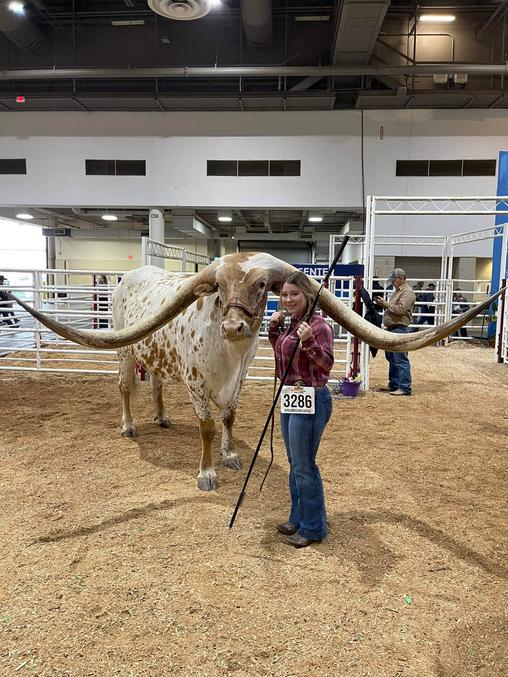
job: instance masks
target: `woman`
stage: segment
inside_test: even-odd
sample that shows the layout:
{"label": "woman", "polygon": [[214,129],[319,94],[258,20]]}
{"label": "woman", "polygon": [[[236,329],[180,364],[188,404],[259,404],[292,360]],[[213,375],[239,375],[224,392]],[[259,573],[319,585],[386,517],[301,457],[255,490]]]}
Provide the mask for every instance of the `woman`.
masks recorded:
{"label": "woman", "polygon": [[297,340],[301,342],[285,381],[285,385],[301,385],[315,387],[315,414],[281,413],[281,428],[290,466],[289,481],[291,500],[291,509],[288,521],[277,526],[278,531],[284,535],[285,542],[298,548],[304,547],[324,539],[327,533],[327,525],[323,487],[320,473],[315,461],[321,436],[331,414],[332,404],[330,393],[326,386],[333,363],[333,336],[331,328],[321,316],[314,314],[306,323],[305,318],[313,301],[313,290],[307,277],[298,271],[289,276],[282,287],[281,302],[292,317],[288,329],[283,328],[285,314],[277,311],[272,315],[269,326],[269,339],[274,349],[277,372],[280,378],[284,373]]}

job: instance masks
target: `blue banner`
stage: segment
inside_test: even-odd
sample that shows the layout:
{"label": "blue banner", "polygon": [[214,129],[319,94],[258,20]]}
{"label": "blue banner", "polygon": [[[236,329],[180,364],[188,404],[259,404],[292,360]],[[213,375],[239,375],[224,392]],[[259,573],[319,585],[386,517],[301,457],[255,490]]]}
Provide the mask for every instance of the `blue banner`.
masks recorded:
{"label": "blue banner", "polygon": [[[503,277],[505,276],[508,263],[508,259],[504,263],[501,261],[502,237],[496,237],[493,241],[492,268],[492,276],[490,294],[497,292],[499,288],[499,281],[501,268],[503,264]],[[498,165],[498,175],[497,196],[508,196],[508,151],[500,151]],[[495,225],[498,226],[508,223],[508,215],[501,214],[495,217]],[[488,335],[491,339],[495,334],[496,322],[490,322],[488,329]],[[506,204],[502,206],[498,205],[498,209],[506,210]]]}
{"label": "blue banner", "polygon": [[[306,263],[304,264],[294,263],[293,266],[311,277],[323,278],[328,272],[329,268],[329,264],[310,264]],[[364,266],[357,264],[341,264],[335,266],[333,274],[336,276],[353,276],[358,275],[363,276],[364,272]]]}

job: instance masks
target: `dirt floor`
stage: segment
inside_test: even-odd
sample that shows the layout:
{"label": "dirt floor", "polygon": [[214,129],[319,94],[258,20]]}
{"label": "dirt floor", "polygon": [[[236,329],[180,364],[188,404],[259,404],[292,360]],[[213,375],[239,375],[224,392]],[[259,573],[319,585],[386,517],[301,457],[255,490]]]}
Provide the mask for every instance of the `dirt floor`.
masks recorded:
{"label": "dirt floor", "polygon": [[[166,399],[174,424],[168,431],[153,425],[148,390],[134,407],[139,435],[134,441],[119,436],[120,408],[115,377],[0,373],[2,399],[0,557],[0,675],[139,676],[188,675],[193,677],[230,675],[419,677],[506,676],[508,636],[506,612],[507,575],[505,506],[507,483],[504,464],[508,438],[508,367],[496,364],[491,350],[457,343],[447,349],[429,348],[412,355],[414,397],[397,399],[377,391],[334,403],[334,413],[317,456],[323,473],[331,531],[325,542],[299,551],[283,544],[273,525],[288,516],[287,467],[278,433],[275,442],[276,460],[262,495],[257,490],[270,453],[265,447],[233,530],[227,526],[245,474],[218,466],[220,490],[206,494],[197,490],[199,436],[195,419],[182,385],[166,389]],[[270,404],[271,385],[246,384],[234,436],[245,467],[249,463]],[[387,365],[381,353],[373,363],[372,387],[385,384]]]}

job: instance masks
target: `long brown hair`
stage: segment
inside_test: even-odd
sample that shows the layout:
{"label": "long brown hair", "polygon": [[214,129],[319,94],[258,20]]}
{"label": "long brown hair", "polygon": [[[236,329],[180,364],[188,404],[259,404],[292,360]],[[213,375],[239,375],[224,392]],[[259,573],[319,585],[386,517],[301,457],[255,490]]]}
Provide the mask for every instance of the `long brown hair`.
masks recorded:
{"label": "long brown hair", "polygon": [[[309,279],[302,271],[295,271],[288,276],[284,281],[284,284],[289,283],[295,286],[303,293],[307,300],[307,313],[313,303],[315,298],[315,292]],[[282,292],[283,285],[281,288],[281,294]]]}

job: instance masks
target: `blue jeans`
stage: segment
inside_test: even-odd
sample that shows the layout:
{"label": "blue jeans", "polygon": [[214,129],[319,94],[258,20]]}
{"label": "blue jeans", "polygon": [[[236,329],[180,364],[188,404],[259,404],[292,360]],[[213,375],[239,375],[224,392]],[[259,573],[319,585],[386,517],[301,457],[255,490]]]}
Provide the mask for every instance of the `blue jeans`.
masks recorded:
{"label": "blue jeans", "polygon": [[[407,393],[411,393],[411,388],[412,382],[411,378],[410,365],[407,352],[385,352],[385,356],[389,363],[389,388],[393,391],[399,389]],[[410,333],[409,327],[399,327],[389,330],[393,333]]]}
{"label": "blue jeans", "polygon": [[298,527],[298,533],[303,537],[312,540],[321,540],[327,535],[327,525],[323,486],[319,470],[316,464],[316,457],[321,437],[332,411],[332,402],[329,390],[326,386],[321,388],[315,388],[315,415],[295,414],[281,414],[281,428],[290,466],[289,479],[289,486],[291,498],[291,509],[288,521]]}

